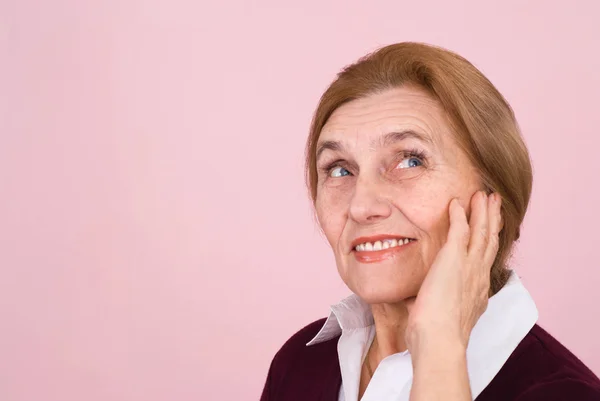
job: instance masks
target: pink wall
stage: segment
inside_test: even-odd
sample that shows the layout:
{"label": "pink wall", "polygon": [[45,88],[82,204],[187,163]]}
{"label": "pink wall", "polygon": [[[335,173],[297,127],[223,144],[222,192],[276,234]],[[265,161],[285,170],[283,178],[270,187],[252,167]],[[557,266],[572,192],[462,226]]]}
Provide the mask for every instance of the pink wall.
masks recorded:
{"label": "pink wall", "polygon": [[536,1],[459,1],[383,2],[366,6],[365,1],[304,1],[288,6],[279,1],[196,2],[158,1],[1,0],[0,9],[0,392],[3,401],[257,400],[271,357],[285,339],[301,326],[326,314],[329,305],[348,293],[336,274],[332,256],[313,224],[302,180],[302,155],[309,119],[321,92],[342,66],[380,45],[406,40],[426,41],[456,50],[480,67],[513,104],[532,154],[535,167],[535,190],[515,265],[539,305],[542,323],[600,375],[600,326],[598,319],[600,268],[597,257],[600,195],[598,157],[600,117],[600,59],[598,52],[600,6],[593,0],[575,3]]}

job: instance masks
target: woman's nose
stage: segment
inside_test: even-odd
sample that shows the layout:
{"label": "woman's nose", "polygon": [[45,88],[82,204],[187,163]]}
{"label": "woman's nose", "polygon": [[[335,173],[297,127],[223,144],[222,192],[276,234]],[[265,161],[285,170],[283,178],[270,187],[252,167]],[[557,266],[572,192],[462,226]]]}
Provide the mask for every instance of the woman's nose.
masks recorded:
{"label": "woman's nose", "polygon": [[389,217],[391,213],[391,206],[385,195],[385,184],[376,182],[359,176],[356,182],[354,194],[351,200],[349,213],[354,220],[360,223],[365,224],[374,223]]}

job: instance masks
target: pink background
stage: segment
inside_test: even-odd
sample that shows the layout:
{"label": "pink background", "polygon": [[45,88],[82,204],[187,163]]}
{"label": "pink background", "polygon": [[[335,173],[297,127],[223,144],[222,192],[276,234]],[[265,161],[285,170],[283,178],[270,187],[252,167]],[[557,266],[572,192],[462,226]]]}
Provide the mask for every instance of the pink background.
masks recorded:
{"label": "pink background", "polygon": [[327,314],[329,305],[349,293],[336,274],[332,255],[314,225],[302,178],[303,149],[309,121],[319,96],[340,68],[379,46],[408,39],[443,45],[469,58],[497,85],[514,107],[532,155],[535,169],[534,194],[514,264],[539,306],[542,324],[600,375],[600,325],[598,321],[600,266],[597,259],[600,195],[598,157],[600,117],[599,3],[594,0],[569,2],[527,1],[438,1],[366,3],[362,1],[159,1],[1,0],[0,5],[0,396],[4,401],[135,400],[257,400],[273,354],[290,335],[304,325]]}

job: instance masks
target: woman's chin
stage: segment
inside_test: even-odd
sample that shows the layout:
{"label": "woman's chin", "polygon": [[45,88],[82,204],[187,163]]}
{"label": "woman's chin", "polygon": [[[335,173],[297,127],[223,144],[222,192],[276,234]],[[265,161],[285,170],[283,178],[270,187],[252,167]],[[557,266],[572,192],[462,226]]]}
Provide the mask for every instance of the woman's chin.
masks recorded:
{"label": "woman's chin", "polygon": [[366,302],[371,304],[382,303],[397,303],[409,298],[416,296],[427,273],[421,262],[412,260],[400,262],[393,259],[374,264],[361,264],[351,260],[345,260],[343,264],[338,263],[338,271],[342,279],[349,288],[353,292]]}
{"label": "woman's chin", "polygon": [[370,304],[389,303],[398,303],[403,301],[408,298],[416,296],[420,284],[407,282],[406,281],[399,283],[387,280],[381,282],[371,281],[368,283],[361,283],[351,288],[355,294],[359,296],[364,301]]}

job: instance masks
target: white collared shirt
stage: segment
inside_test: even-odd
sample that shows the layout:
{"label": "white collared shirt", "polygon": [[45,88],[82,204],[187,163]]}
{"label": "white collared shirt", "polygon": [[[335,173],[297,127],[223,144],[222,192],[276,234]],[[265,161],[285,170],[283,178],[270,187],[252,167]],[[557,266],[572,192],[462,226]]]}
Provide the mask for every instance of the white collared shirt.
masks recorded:
{"label": "white collared shirt", "polygon": [[[521,341],[536,323],[538,318],[538,313],[535,303],[515,272],[513,271],[506,285],[496,294],[490,298],[486,311],[480,318],[472,331],[467,350],[468,375],[473,399],[477,397],[492,380]],[[358,401],[358,395],[362,363],[375,335],[375,327],[370,305],[354,294],[331,306],[329,316],[320,331],[307,345],[308,346],[332,339],[341,333],[338,343],[338,351],[342,380],[338,401]],[[411,356],[407,350],[384,358],[377,367],[361,400],[366,401],[409,401],[413,370]]]}

